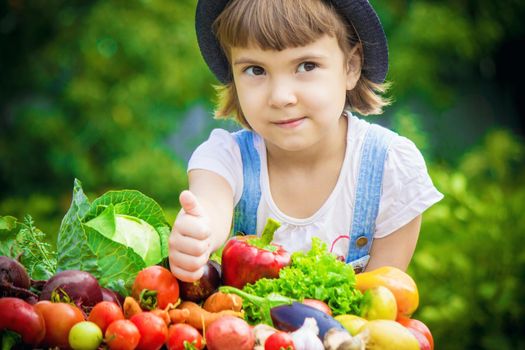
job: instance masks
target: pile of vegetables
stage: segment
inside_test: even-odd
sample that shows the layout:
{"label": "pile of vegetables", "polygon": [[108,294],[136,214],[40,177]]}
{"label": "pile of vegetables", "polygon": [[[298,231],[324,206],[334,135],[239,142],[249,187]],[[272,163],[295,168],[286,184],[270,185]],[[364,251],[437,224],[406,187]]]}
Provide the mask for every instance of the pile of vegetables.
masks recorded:
{"label": "pile of vegetables", "polygon": [[168,251],[167,244],[170,228],[159,205],[152,199],[137,191],[109,191],[90,203],[79,182],[75,179],[72,203],[60,226],[56,253],[45,242],[45,234],[36,228],[29,215],[22,223],[10,216],[0,216],[0,333],[3,350],[16,346],[45,348],[98,349],[205,349],[276,350],[280,349],[313,350],[319,349],[348,350],[380,349],[389,350],[433,350],[433,339],[429,330],[421,321],[411,318],[419,303],[417,287],[409,275],[393,267],[386,267],[356,275],[353,269],[328,252],[324,243],[314,238],[310,251],[290,254],[271,240],[280,224],[270,219],[261,237],[252,236],[234,237],[227,242],[221,254],[208,261],[203,276],[193,283],[179,281],[171,274],[167,261]]}
{"label": "pile of vegetables", "polygon": [[168,255],[168,239],[170,227],[166,220],[161,207],[152,199],[135,190],[109,191],[91,203],[83,191],[80,181],[75,180],[71,205],[60,226],[56,247],[56,253],[49,250],[49,246],[43,240],[42,233],[34,227],[31,218],[20,224],[14,217],[0,217],[0,228],[4,227],[7,232],[13,239],[2,250],[2,255],[14,256],[22,253],[21,262],[27,267],[30,275],[35,275],[37,279],[47,279],[56,272],[67,270],[81,270],[91,273],[102,285],[126,296],[136,274],[145,267],[161,263]]}
{"label": "pile of vegetables", "polygon": [[[277,278],[271,279],[266,278],[260,279],[253,284],[246,285],[243,290],[248,293],[264,297],[273,293],[289,297],[297,300],[310,299],[320,300],[328,304],[334,315],[347,314],[359,314],[362,294],[355,286],[355,275],[352,267],[337,259],[334,255],[329,253],[324,243],[318,239],[314,237],[311,250],[307,252],[296,252],[292,254],[290,265],[281,269]],[[258,310],[248,305],[246,309],[247,319],[256,324],[261,320]]]}

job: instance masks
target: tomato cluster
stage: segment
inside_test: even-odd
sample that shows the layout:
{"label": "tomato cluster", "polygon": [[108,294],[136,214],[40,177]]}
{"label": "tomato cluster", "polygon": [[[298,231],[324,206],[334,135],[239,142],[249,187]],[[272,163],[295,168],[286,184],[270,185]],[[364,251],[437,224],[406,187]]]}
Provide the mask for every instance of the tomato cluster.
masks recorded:
{"label": "tomato cluster", "polygon": [[173,324],[159,316],[155,311],[163,311],[158,307],[171,308],[179,301],[179,291],[178,282],[168,270],[160,266],[151,266],[141,271],[137,276],[131,293],[138,298],[148,295],[148,301],[152,303],[154,310],[142,310],[126,318],[122,305],[112,301],[101,301],[90,310],[82,309],[71,303],[61,302],[39,301],[32,305],[22,299],[11,297],[0,298],[0,331],[9,330],[20,335],[22,343],[35,347],[57,347],[62,349],[87,350],[99,348],[102,344],[111,350],[157,350],[164,346],[171,350],[185,349],[185,343],[191,343],[195,349],[202,349],[204,345],[203,337],[198,330],[187,324]]}

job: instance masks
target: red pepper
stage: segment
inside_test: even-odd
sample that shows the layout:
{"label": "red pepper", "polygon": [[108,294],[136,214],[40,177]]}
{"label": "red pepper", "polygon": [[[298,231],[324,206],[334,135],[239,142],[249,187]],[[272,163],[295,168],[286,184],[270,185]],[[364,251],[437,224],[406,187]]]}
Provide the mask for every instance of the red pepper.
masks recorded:
{"label": "red pepper", "polygon": [[273,234],[280,224],[274,220],[269,219],[261,237],[251,236],[236,236],[230,239],[226,244],[222,253],[222,271],[224,284],[241,289],[248,283],[254,283],[261,278],[278,278],[280,269],[290,264],[291,254],[279,245],[271,242],[273,238]]}

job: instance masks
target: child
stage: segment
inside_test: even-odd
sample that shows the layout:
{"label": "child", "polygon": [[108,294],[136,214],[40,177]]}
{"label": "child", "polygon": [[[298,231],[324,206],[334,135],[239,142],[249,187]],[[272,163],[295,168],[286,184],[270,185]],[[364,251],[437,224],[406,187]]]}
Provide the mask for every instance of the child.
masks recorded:
{"label": "child", "polygon": [[422,213],[443,197],[433,185],[420,152],[411,141],[377,125],[371,124],[352,115],[352,110],[363,115],[378,114],[388,102],[380,96],[388,67],[386,38],[376,14],[367,0],[198,0],[196,26],[201,51],[210,68],[224,85],[219,90],[218,117],[234,116],[246,130],[232,133],[217,128],[193,154],[189,163],[189,190],[180,194],[181,210],[174,224],[170,239],[170,266],[174,275],[185,282],[199,279],[210,253],[224,244],[233,228],[233,233],[260,234],[269,216],[282,223],[273,240],[289,251],[309,250],[313,236],[321,238],[329,249],[354,267],[357,272],[385,265],[406,269],[412,257],[419,233]]}

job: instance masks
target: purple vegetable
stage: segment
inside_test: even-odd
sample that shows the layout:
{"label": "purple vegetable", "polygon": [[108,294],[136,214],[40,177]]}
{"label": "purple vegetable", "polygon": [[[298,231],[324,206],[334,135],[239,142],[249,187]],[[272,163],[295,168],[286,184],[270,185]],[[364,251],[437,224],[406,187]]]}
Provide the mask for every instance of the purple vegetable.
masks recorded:
{"label": "purple vegetable", "polygon": [[37,298],[36,294],[35,294],[29,290],[31,284],[31,280],[25,268],[17,260],[4,256],[0,256],[0,297],[15,297],[23,299]]}
{"label": "purple vegetable", "polygon": [[194,282],[187,282],[179,281],[180,295],[183,300],[196,302],[198,303],[204,300],[216,291],[220,285],[221,279],[221,265],[212,260],[208,260],[207,264],[204,267],[204,272],[202,277],[198,280]]}
{"label": "purple vegetable", "polygon": [[68,298],[78,306],[84,309],[89,309],[99,302],[103,300],[101,288],[96,278],[88,272],[76,270],[67,270],[58,273],[51,277],[44,286],[40,295],[40,300],[54,300],[59,299],[62,301]]}
{"label": "purple vegetable", "polygon": [[319,331],[319,338],[323,339],[326,332],[330,329],[334,328],[342,330],[346,329],[336,320],[324,312],[305,304],[297,302],[290,304],[282,305],[271,308],[270,312],[274,327],[279,330],[288,332],[292,332],[300,328],[304,323],[306,318],[313,318],[316,320]]}
{"label": "purple vegetable", "polygon": [[124,299],[119,293],[107,288],[102,287],[101,289],[102,293],[102,297],[104,301],[109,301],[115,303],[121,307],[122,307],[124,300]]}

